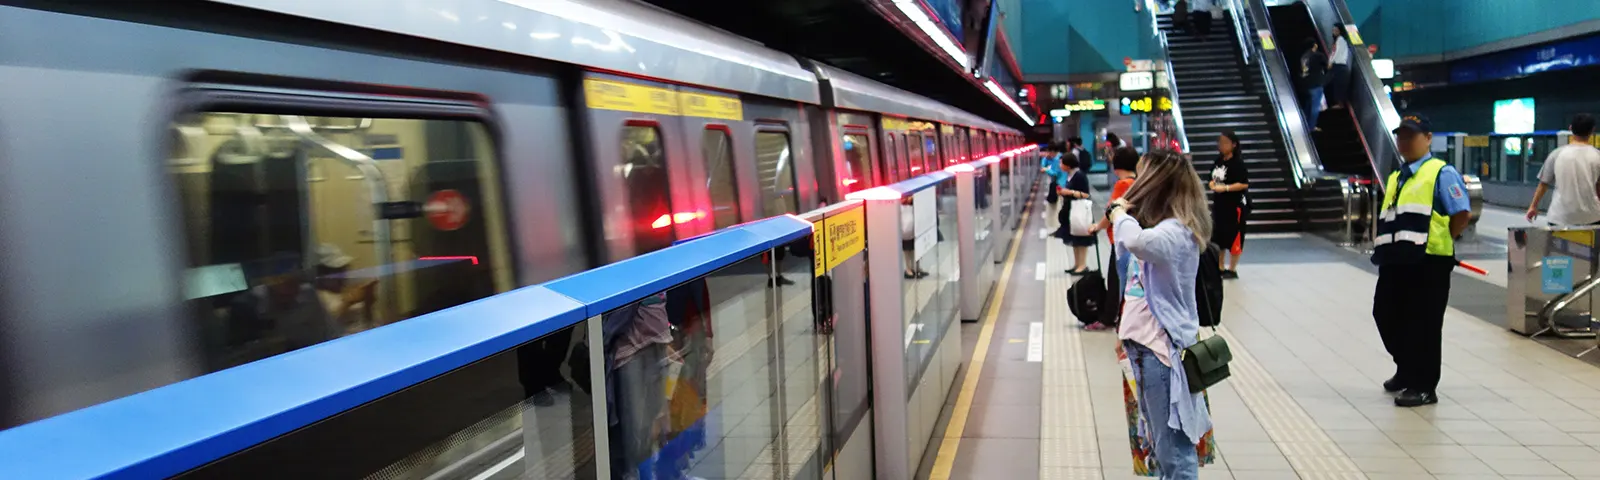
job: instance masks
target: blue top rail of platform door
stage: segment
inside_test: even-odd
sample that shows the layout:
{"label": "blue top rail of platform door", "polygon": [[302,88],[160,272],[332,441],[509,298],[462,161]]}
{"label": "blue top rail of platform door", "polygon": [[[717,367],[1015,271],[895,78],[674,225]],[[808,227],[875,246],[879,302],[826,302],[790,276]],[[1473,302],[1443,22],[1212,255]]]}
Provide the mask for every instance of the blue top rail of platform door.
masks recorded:
{"label": "blue top rail of platform door", "polygon": [[122,398],[0,432],[0,479],[90,478],[163,478],[182,473],[577,323],[810,234],[811,224],[790,215],[738,226],[689,242],[536,286],[527,287],[336,340]]}

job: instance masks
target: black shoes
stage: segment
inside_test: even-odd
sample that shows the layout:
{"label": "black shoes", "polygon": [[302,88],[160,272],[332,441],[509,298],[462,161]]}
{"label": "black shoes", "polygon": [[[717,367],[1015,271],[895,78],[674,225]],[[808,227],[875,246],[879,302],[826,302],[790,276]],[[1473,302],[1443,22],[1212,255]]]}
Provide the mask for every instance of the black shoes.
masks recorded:
{"label": "black shoes", "polygon": [[1403,391],[1395,397],[1394,404],[1399,407],[1414,407],[1439,403],[1435,393],[1427,392],[1421,392],[1408,389]]}
{"label": "black shoes", "polygon": [[1395,393],[1404,390],[1404,386],[1398,381],[1397,377],[1391,377],[1391,378],[1383,382],[1383,387],[1386,392],[1391,393]]}
{"label": "black shoes", "polygon": [[1238,273],[1234,270],[1222,270],[1220,273],[1220,277],[1223,279],[1238,279],[1239,277]]}

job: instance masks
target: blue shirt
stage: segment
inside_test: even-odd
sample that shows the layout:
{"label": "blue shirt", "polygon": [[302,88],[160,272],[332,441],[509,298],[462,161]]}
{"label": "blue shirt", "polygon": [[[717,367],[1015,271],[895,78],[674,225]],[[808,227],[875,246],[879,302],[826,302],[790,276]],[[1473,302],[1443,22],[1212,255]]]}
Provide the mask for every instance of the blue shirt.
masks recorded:
{"label": "blue shirt", "polygon": [[[1470,210],[1470,200],[1467,194],[1467,188],[1463,178],[1456,168],[1450,165],[1446,165],[1441,169],[1435,182],[1434,203],[1434,210],[1442,215],[1449,216]],[[1433,157],[1429,155],[1419,160],[1406,164],[1407,169],[1400,181],[1401,185],[1420,168],[1422,163]]]}
{"label": "blue shirt", "polygon": [[1195,292],[1196,272],[1199,265],[1200,251],[1192,231],[1175,219],[1167,219],[1150,228],[1144,228],[1132,216],[1122,215],[1114,223],[1118,262],[1136,256],[1143,261],[1141,278],[1148,307],[1172,344],[1167,362],[1173,369],[1169,384],[1169,417],[1167,426],[1184,432],[1190,442],[1198,444],[1204,434],[1213,427],[1202,394],[1190,393],[1181,357],[1183,350],[1197,343],[1199,327],[1198,307]]}

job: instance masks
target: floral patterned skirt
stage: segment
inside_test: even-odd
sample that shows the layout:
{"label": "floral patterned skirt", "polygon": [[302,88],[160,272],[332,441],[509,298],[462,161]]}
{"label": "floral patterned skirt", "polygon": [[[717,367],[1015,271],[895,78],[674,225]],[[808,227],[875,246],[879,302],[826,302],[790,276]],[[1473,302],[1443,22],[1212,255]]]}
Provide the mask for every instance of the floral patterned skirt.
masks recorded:
{"label": "floral patterned skirt", "polygon": [[[1123,389],[1126,413],[1129,427],[1129,438],[1135,475],[1154,477],[1160,477],[1160,466],[1154,453],[1154,446],[1149,434],[1149,425],[1140,408],[1138,383],[1132,369],[1132,364],[1119,341],[1116,351],[1123,376]],[[1199,465],[1203,466],[1214,463],[1217,449],[1213,429],[1205,433],[1196,448]],[[1207,407],[1209,411],[1209,395],[1203,394]]]}

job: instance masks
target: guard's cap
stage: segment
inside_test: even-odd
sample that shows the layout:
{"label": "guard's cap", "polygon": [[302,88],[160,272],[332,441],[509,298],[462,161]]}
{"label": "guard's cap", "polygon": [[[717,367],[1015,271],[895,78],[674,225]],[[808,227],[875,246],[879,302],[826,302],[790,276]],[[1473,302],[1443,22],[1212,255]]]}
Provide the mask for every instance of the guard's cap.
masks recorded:
{"label": "guard's cap", "polygon": [[1401,130],[1408,129],[1418,133],[1432,133],[1431,121],[1423,114],[1410,113],[1403,116],[1401,124],[1391,133],[1399,133]]}

